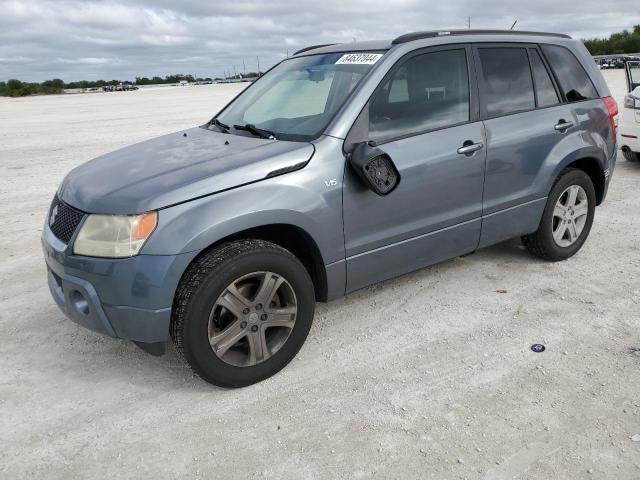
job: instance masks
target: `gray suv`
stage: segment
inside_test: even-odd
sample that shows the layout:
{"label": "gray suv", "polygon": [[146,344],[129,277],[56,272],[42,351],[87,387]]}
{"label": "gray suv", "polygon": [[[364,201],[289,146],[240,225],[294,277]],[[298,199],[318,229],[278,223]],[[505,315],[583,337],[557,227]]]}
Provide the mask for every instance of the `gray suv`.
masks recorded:
{"label": "gray suv", "polygon": [[193,370],[208,382],[227,387],[240,387],[260,381],[280,371],[298,353],[310,330],[316,301],[326,302],[375,283],[518,236],[533,254],[551,261],[565,260],[581,249],[591,229],[595,208],[605,197],[615,163],[617,107],[600,72],[582,43],[564,35],[527,32],[471,31],[415,32],[392,40],[307,47],[274,67],[202,126],[156,138],[101,156],[71,171],[60,185],[47,216],[42,240],[51,293],[63,312],[76,323],[113,337],[131,340],[150,353],[160,355],[170,337]]}

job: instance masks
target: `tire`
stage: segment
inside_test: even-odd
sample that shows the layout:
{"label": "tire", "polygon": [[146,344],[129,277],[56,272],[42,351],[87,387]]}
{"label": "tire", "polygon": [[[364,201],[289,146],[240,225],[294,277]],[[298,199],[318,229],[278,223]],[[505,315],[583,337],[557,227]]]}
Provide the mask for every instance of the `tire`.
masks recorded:
{"label": "tire", "polygon": [[640,160],[640,153],[638,152],[634,152],[628,149],[624,149],[626,150],[622,150],[624,156],[627,161],[632,162],[639,162]]}
{"label": "tire", "polygon": [[[568,168],[561,173],[552,188],[547,201],[538,230],[531,234],[522,237],[523,243],[532,254],[548,261],[559,261],[567,259],[578,252],[588,237],[592,225],[595,212],[596,198],[595,189],[589,176],[583,170]],[[581,227],[580,232],[571,243],[571,233],[575,234],[576,230],[569,231],[569,226],[565,227],[564,237],[558,240],[554,239],[554,232],[561,233],[562,225],[558,226],[559,218],[554,212],[561,196],[568,200],[568,189],[579,192],[580,196],[586,199],[586,217],[582,224],[582,215],[579,220]],[[584,203],[578,203],[575,209],[571,209],[567,222],[571,223],[575,218],[574,229],[578,224],[578,210],[582,214],[585,208]],[[572,217],[575,211],[577,217]]]}
{"label": "tire", "polygon": [[[186,271],[178,287],[173,306],[170,333],[178,351],[196,374],[209,383],[226,388],[244,387],[261,381],[277,373],[293,359],[304,343],[311,327],[315,308],[315,295],[313,283],[304,265],[289,251],[270,242],[254,239],[245,239],[224,244],[197,258]],[[268,283],[268,274],[272,279],[273,291],[269,306],[256,303],[264,286]],[[269,324],[281,315],[288,315],[287,328]],[[241,290],[249,293],[241,295],[245,303],[235,304]],[[255,336],[262,334],[265,342],[253,343]],[[236,315],[231,312],[247,307]],[[225,341],[214,342],[226,335]],[[223,319],[228,324],[221,327]],[[296,314],[291,313],[295,306]],[[233,340],[237,342],[228,347]],[[226,349],[219,347],[224,343]]]}

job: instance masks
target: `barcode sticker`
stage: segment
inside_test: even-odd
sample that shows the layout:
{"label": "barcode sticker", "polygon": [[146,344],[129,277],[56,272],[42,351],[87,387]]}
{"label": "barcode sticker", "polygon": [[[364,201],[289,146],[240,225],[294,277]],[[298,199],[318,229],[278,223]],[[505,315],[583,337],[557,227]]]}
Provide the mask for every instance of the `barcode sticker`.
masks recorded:
{"label": "barcode sticker", "polygon": [[375,64],[384,54],[372,53],[350,53],[342,56],[335,64],[363,64],[368,65]]}

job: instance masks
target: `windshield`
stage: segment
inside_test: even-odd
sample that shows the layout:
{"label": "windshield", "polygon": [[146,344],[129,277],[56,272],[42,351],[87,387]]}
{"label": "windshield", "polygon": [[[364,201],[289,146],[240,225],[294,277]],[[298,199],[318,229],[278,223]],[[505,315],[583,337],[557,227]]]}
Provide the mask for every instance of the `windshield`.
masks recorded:
{"label": "windshield", "polygon": [[261,135],[268,139],[271,135],[277,139],[307,141],[316,138],[325,128],[351,92],[364,76],[381,57],[383,53],[361,52],[351,52],[308,56],[289,59],[284,61],[266,74],[244,92],[216,117],[217,122],[212,122],[220,128],[228,127],[228,132],[245,135]]}

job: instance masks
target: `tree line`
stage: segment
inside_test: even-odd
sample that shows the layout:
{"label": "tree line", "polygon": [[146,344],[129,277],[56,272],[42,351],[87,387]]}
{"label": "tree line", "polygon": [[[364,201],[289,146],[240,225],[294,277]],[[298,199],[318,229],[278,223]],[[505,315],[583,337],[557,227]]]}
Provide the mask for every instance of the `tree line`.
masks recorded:
{"label": "tree line", "polygon": [[[136,82],[116,80],[105,80],[65,82],[60,79],[47,80],[43,82],[25,82],[15,79],[11,79],[7,81],[0,81],[0,96],[18,97],[23,96],[43,94],[58,94],[63,93],[64,89],[80,89],[101,88],[105,86],[113,86],[121,84],[154,85],[152,84],[168,84],[179,83],[180,81],[195,82],[203,82],[220,81],[224,79],[218,77],[214,78],[208,77],[195,77],[189,74],[174,74],[163,77],[155,76],[150,78],[146,77],[136,77]],[[257,72],[246,73],[245,78],[257,76]],[[229,78],[239,78],[239,75]]]}
{"label": "tree line", "polygon": [[15,79],[11,79],[6,82],[0,80],[0,96],[18,97],[23,96],[45,94],[58,94],[63,93],[64,89],[72,89],[77,88],[81,89],[94,88],[99,88],[110,85],[126,84],[131,82],[115,80],[106,81],[104,80],[71,82],[67,83],[60,79],[47,80],[43,82],[24,82]]}
{"label": "tree line", "polygon": [[0,96],[6,96],[15,97],[39,94],[55,94],[62,93],[65,86],[64,82],[59,79],[48,80],[40,83],[36,83],[22,82],[15,79],[11,79],[6,82],[0,80]]}
{"label": "tree line", "polygon": [[630,54],[640,53],[640,25],[636,25],[632,31],[626,30],[611,35],[607,38],[601,39],[590,39],[584,40],[584,44],[592,55]]}

